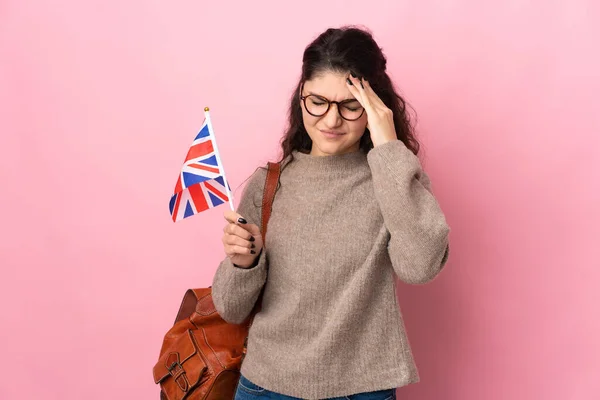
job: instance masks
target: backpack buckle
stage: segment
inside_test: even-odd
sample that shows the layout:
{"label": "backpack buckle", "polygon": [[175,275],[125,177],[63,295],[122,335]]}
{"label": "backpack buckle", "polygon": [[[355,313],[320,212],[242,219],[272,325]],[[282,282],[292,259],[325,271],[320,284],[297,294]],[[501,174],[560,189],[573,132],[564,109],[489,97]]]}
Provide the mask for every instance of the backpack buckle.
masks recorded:
{"label": "backpack buckle", "polygon": [[[188,391],[190,386],[187,379],[185,371],[182,366],[180,362],[178,353],[172,353],[167,360],[167,369],[169,373],[174,379],[178,386],[184,393]],[[169,361],[172,364],[168,365]]]}

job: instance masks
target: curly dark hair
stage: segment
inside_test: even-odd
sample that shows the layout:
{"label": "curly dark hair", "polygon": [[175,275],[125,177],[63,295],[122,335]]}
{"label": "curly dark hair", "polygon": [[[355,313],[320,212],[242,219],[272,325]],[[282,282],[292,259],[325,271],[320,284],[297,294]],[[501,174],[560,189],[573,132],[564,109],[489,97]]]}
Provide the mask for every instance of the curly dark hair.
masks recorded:
{"label": "curly dark hair", "polygon": [[[323,72],[352,73],[365,78],[386,106],[392,110],[397,137],[417,156],[420,146],[414,135],[414,131],[407,109],[407,102],[397,93],[391,80],[386,72],[386,58],[370,32],[366,30],[351,26],[346,26],[341,28],[330,28],[318,36],[304,51],[301,77],[291,97],[291,102],[288,113],[288,125],[281,142],[282,154],[281,161],[285,160],[295,150],[306,153],[311,151],[312,142],[303,124],[300,94],[302,84]],[[360,141],[360,150],[367,153],[374,147],[367,128]]]}

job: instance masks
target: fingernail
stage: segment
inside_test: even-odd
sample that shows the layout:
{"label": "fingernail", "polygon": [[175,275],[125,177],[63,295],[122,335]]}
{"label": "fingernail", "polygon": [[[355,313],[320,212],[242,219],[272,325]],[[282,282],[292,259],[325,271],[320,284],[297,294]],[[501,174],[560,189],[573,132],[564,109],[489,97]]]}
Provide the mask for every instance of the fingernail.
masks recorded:
{"label": "fingernail", "polygon": [[351,76],[355,78],[357,78],[357,75],[353,72],[351,72]]}
{"label": "fingernail", "polygon": [[351,79],[347,78],[347,83],[352,86],[354,84],[349,80]]}
{"label": "fingernail", "polygon": [[254,242],[255,240],[256,239],[252,236],[249,240],[250,242]]}
{"label": "fingernail", "polygon": [[251,250],[251,254],[255,254],[257,253],[253,250]]}
{"label": "fingernail", "polygon": [[247,220],[242,217],[241,216],[238,220],[239,223],[243,224],[247,224]]}
{"label": "fingernail", "polygon": [[255,248],[256,247],[254,243],[251,244],[251,249]]}

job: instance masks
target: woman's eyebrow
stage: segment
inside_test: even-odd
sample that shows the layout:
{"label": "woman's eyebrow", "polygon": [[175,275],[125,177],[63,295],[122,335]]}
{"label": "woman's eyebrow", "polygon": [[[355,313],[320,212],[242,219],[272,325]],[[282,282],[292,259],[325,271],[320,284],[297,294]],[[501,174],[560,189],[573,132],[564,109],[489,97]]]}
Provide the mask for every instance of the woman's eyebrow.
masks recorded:
{"label": "woman's eyebrow", "polygon": [[[326,96],[320,95],[320,94],[309,91],[308,92],[309,95],[313,95],[329,100]],[[344,102],[355,101],[359,101],[355,98],[348,98],[346,99],[341,100],[338,102]]]}

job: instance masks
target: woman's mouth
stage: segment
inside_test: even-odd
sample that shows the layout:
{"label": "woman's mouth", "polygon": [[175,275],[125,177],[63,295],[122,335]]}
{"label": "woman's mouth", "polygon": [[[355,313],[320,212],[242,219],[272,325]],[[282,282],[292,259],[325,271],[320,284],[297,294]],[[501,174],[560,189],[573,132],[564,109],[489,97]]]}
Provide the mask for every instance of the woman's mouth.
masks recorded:
{"label": "woman's mouth", "polygon": [[344,133],[343,132],[327,130],[320,130],[321,133],[327,138],[335,139],[340,137],[344,135]]}

